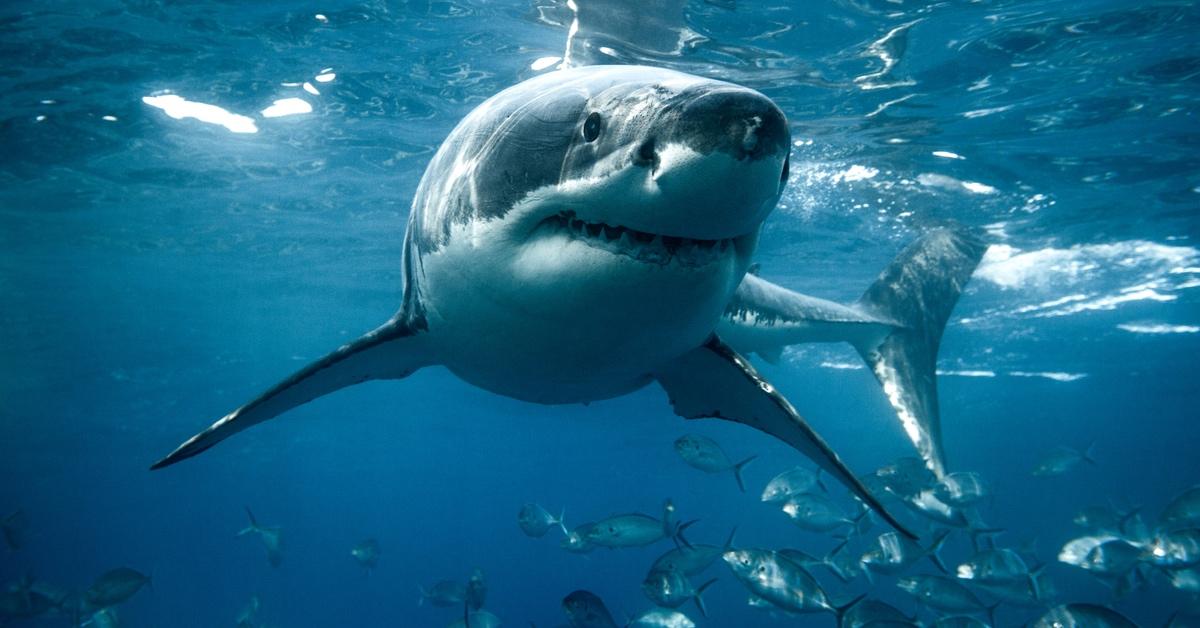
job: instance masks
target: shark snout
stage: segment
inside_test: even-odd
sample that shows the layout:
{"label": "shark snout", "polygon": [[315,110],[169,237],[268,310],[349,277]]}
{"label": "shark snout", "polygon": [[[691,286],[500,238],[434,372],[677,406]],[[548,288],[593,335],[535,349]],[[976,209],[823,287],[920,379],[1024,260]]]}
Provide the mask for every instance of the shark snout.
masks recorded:
{"label": "shark snout", "polygon": [[790,136],[785,115],[775,103],[765,96],[753,90],[733,87],[710,90],[688,101],[678,116],[680,139],[695,150],[704,153],[716,151],[728,154],[739,160],[760,160],[766,158],[784,159],[789,148]]}

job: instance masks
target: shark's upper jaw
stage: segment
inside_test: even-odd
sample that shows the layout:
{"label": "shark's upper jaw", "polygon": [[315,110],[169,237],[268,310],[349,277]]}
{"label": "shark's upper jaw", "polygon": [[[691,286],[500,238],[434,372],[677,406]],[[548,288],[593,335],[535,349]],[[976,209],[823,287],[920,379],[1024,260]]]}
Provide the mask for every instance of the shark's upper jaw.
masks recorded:
{"label": "shark's upper jaw", "polygon": [[544,235],[547,231],[555,235],[563,235],[573,240],[645,263],[663,265],[675,263],[686,266],[702,266],[718,261],[734,247],[736,238],[714,239],[698,239],[646,232],[619,225],[614,225],[580,218],[572,210],[565,210],[552,215],[541,222],[538,231]]}

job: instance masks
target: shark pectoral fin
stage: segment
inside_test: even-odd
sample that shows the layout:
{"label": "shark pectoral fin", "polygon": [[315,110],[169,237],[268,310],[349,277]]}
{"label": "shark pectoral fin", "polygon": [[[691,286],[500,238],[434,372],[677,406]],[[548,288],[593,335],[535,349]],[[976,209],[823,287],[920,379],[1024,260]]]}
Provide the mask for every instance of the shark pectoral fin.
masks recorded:
{"label": "shark pectoral fin", "polygon": [[400,379],[433,362],[427,354],[423,333],[396,319],[312,363],[271,388],[257,398],[235,410],[185,442],[168,455],[151,466],[151,470],[165,467],[201,453],[229,436],[331,392],[373,379]]}
{"label": "shark pectoral fin", "polygon": [[912,538],[917,538],[891,516],[825,442],[774,387],[755,371],[748,361],[713,335],[705,345],[686,354],[654,374],[666,392],[676,413],[685,418],[720,418],[746,424],[783,440],[810,458],[829,474],[837,479],[899,531]]}

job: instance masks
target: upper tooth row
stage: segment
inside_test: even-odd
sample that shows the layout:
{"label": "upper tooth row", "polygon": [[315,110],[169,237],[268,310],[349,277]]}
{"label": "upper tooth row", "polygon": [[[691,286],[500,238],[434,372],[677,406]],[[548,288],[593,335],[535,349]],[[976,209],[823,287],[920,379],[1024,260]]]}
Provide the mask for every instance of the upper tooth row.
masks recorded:
{"label": "upper tooth row", "polygon": [[[636,243],[665,246],[664,237],[660,235],[653,235],[648,239],[631,237],[631,232],[626,229],[591,223],[576,219],[568,218],[568,226],[571,230],[581,234],[586,234],[592,237],[598,237],[602,235],[608,240],[619,240],[622,244],[632,245]],[[678,238],[680,247],[688,247],[693,246],[708,250],[712,249],[719,244],[719,249],[724,250],[727,246],[727,241],[701,240],[695,240],[684,238]]]}

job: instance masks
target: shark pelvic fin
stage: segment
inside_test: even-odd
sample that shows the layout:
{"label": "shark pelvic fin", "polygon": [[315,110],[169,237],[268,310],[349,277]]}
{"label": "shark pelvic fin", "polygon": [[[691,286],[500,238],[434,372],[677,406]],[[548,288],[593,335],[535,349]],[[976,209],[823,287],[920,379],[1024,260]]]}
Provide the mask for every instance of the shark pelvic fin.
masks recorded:
{"label": "shark pelvic fin", "polygon": [[401,379],[431,362],[426,355],[422,333],[398,317],[392,321],[312,363],[271,388],[257,398],[235,410],[185,442],[168,455],[152,465],[151,469],[160,469],[201,453],[229,436],[317,398],[345,387],[376,379]]}
{"label": "shark pelvic fin", "polygon": [[755,371],[745,358],[726,345],[714,335],[703,346],[688,353],[661,369],[655,376],[666,392],[676,413],[686,418],[720,418],[746,424],[779,438],[810,458],[828,473],[842,483],[900,532],[912,538],[917,537],[894,519],[825,442],[774,387]]}

